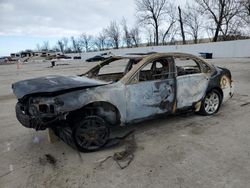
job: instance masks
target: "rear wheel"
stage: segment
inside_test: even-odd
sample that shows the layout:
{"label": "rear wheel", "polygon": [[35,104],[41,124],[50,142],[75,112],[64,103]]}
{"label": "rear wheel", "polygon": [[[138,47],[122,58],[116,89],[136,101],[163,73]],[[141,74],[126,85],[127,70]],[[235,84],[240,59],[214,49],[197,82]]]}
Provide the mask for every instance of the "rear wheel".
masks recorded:
{"label": "rear wheel", "polygon": [[73,132],[73,137],[75,141],[75,143],[77,147],[80,151],[89,152],[98,150],[106,144],[109,138],[110,133],[109,129],[105,120],[98,116],[87,116],[76,125]]}
{"label": "rear wheel", "polygon": [[213,91],[208,92],[202,102],[202,105],[200,110],[201,114],[206,115],[212,115],[218,112],[219,109],[221,104],[222,98],[221,94],[216,90],[211,90]]}

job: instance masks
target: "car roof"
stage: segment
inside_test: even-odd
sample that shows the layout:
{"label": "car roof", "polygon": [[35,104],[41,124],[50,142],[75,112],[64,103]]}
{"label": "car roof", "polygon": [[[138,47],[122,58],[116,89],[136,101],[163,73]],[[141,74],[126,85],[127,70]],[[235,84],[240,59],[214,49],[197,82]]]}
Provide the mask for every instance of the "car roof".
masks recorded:
{"label": "car roof", "polygon": [[183,57],[191,57],[200,59],[200,58],[192,54],[179,52],[168,52],[164,53],[160,52],[151,52],[149,53],[129,53],[125,55],[121,56],[111,56],[114,57],[124,58],[131,59],[141,59],[149,57],[155,57],[153,58],[162,57],[168,56]]}
{"label": "car roof", "polygon": [[115,55],[110,57],[110,58],[119,59],[135,59],[139,60],[145,58],[151,57],[153,58],[169,56],[180,57],[191,57],[203,60],[197,56],[193,55],[193,54],[178,52],[168,52],[164,53],[160,52],[151,52],[149,53],[128,53],[124,55],[119,56],[118,54],[117,56]]}
{"label": "car roof", "polygon": [[[158,58],[162,58],[170,56],[170,57],[185,58],[193,58],[193,59],[206,63],[210,68],[210,65],[205,62],[205,61],[198,57],[194,55],[186,53],[174,52],[171,52],[167,53],[155,53],[150,55],[144,56],[143,57],[141,61],[134,66],[136,66],[135,69],[139,69],[137,68],[141,67],[146,63],[150,61]],[[135,72],[132,71],[132,72],[127,73],[121,80],[121,82],[126,83]]]}
{"label": "car roof", "polygon": [[[211,66],[205,62],[200,58],[194,55],[186,53],[174,52],[169,52],[167,53],[152,53],[148,54],[138,53],[132,53],[122,56],[112,56],[109,58],[101,62],[97,65],[91,69],[86,72],[85,74],[94,70],[106,64],[108,64],[114,61],[122,59],[128,59],[137,61],[136,67],[140,67],[144,65],[147,62],[153,60],[157,58],[161,58],[170,56],[171,57],[188,58],[192,58],[205,63],[209,66]],[[125,84],[128,80],[130,76],[132,76],[133,73],[129,72],[131,73],[127,73],[121,80]],[[140,55],[137,55],[138,54]]]}
{"label": "car roof", "polygon": [[[99,63],[99,64],[92,68],[93,69],[100,66],[111,63],[113,61],[123,59],[129,59],[137,61],[140,61],[139,64],[143,64],[146,62],[151,60],[152,59],[170,56],[188,58],[188,57],[199,60],[205,62],[202,59],[194,55],[186,53],[175,52],[161,53],[151,52],[149,53],[144,53],[146,54],[140,53],[130,53],[126,55],[120,56],[112,56],[109,58]],[[136,55],[137,54],[139,55]]]}

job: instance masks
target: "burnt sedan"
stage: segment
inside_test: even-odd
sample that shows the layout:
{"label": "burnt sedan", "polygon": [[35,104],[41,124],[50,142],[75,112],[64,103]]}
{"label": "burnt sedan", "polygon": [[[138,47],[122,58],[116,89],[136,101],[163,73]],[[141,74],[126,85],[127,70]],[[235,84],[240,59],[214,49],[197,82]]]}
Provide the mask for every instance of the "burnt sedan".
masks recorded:
{"label": "burnt sedan", "polygon": [[192,110],[204,115],[212,115],[217,113],[222,103],[228,100],[233,94],[233,83],[230,71],[227,69],[211,65],[200,58],[190,54],[178,53],[156,53],[151,55],[145,55],[130,57],[112,57],[100,63],[88,71],[84,74],[76,76],[49,76],[20,81],[12,85],[13,91],[18,100],[16,107],[16,117],[23,126],[40,130],[50,128],[64,141],[82,151],[94,151],[104,146],[107,142],[110,136],[110,127],[126,125],[148,119],[175,113],[185,110]]}

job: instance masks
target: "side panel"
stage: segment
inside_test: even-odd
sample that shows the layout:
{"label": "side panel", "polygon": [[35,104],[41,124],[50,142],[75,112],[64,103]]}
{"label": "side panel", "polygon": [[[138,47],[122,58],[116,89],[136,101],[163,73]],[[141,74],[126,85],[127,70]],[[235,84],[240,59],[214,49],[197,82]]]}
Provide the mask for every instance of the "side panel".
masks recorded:
{"label": "side panel", "polygon": [[127,109],[127,115],[126,119],[128,123],[134,120],[137,120],[150,117],[151,116],[168,112],[172,111],[175,95],[175,89],[174,79],[167,79],[165,80],[159,80],[140,82],[136,84],[127,85],[126,87]]}
{"label": "side panel", "polygon": [[216,71],[215,72],[211,77],[210,82],[208,87],[208,91],[209,90],[213,88],[217,88],[215,87],[221,88],[223,95],[223,103],[225,102],[233,96],[235,87],[234,82],[230,79],[233,79],[230,77],[232,77],[230,72],[228,69],[219,67],[215,67]]}
{"label": "side panel", "polygon": [[202,99],[206,92],[208,86],[209,80],[208,75],[204,73],[201,73],[197,74],[191,74],[187,75],[179,76],[176,78],[177,82],[177,109],[181,109],[180,108],[192,106],[194,102],[197,102]]}
{"label": "side panel", "polygon": [[55,97],[62,101],[64,101],[64,105],[57,108],[57,111],[62,112],[68,112],[81,108],[86,105],[90,103],[98,101],[102,101],[109,102],[115,106],[116,106],[120,113],[121,117],[121,124],[125,123],[126,111],[126,106],[125,87],[122,83],[118,82],[118,83],[92,88],[72,92],[62,95]]}

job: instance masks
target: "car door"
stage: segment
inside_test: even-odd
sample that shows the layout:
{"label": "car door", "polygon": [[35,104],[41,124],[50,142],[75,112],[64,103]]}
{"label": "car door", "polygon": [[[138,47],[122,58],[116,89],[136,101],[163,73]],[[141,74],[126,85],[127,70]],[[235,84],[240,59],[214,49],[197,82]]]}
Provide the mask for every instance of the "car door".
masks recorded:
{"label": "car door", "polygon": [[167,57],[159,59],[144,64],[133,77],[132,82],[126,85],[126,100],[127,98],[126,107],[127,111],[126,116],[127,122],[138,120],[145,118],[149,118],[155,115],[164,113],[171,112],[173,107],[175,96],[175,81],[173,72],[174,68],[173,59],[170,57]]}
{"label": "car door", "polygon": [[209,80],[207,74],[202,72],[202,70],[198,62],[191,58],[185,57],[176,57],[174,58],[176,69],[177,94],[176,101],[177,99],[177,109],[179,109],[192,106],[195,102],[201,101],[204,95],[205,95]]}

